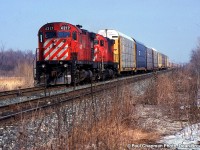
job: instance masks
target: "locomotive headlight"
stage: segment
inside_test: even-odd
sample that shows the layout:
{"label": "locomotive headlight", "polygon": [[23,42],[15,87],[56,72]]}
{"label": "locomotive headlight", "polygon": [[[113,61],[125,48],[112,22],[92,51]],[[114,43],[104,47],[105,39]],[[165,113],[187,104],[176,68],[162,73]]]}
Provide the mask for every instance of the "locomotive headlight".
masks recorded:
{"label": "locomotive headlight", "polygon": [[66,64],[64,64],[65,69],[68,65]]}
{"label": "locomotive headlight", "polygon": [[45,64],[42,64],[42,68],[45,68]]}

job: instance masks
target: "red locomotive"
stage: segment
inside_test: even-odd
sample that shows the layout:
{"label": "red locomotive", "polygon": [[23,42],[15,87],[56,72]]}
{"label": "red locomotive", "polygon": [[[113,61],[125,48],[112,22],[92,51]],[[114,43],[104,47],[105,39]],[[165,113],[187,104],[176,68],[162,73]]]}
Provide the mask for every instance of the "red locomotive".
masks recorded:
{"label": "red locomotive", "polygon": [[111,39],[101,36],[103,35],[96,34],[96,37],[94,41],[94,60],[93,58],[94,64],[98,65],[99,66],[95,68],[101,69],[98,72],[98,76],[97,74],[98,79],[100,79],[104,80],[106,78],[113,77],[117,72],[117,63],[114,63],[113,51],[114,49],[114,40],[109,40]]}
{"label": "red locomotive", "polygon": [[48,23],[41,27],[38,33],[38,47],[36,51],[37,58],[36,63],[36,69],[35,80],[37,85],[46,84],[44,85],[67,84],[79,83],[83,81],[90,80],[93,78],[99,79],[103,79],[106,77],[113,77],[117,72],[117,64],[113,62],[113,47],[114,41],[92,32],[85,30],[79,25],[75,26],[71,24],[63,22],[56,22],[52,23]]}

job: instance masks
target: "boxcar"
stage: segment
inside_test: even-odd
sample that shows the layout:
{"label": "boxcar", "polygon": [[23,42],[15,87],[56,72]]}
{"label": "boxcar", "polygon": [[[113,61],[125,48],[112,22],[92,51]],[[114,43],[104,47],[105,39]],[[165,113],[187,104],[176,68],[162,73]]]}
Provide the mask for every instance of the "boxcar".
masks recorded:
{"label": "boxcar", "polygon": [[147,70],[147,55],[146,57],[147,53],[147,49],[146,46],[141,43],[137,41],[135,41],[136,43],[136,67],[138,71],[141,70]]}
{"label": "boxcar", "polygon": [[170,67],[169,62],[169,58],[170,57],[166,56],[166,60],[167,66],[165,67],[169,68]]}
{"label": "boxcar", "polygon": [[114,62],[119,63],[118,68],[120,73],[127,71],[135,71],[136,67],[136,57],[135,42],[132,38],[122,33],[115,30],[105,29],[106,30],[101,30],[98,32],[99,34],[109,38],[115,40],[114,49]]}
{"label": "boxcar", "polygon": [[147,48],[147,70],[151,71],[152,69],[153,71],[153,50],[151,48]]}
{"label": "boxcar", "polygon": [[152,48],[153,50],[153,69],[156,70],[158,69],[158,53],[156,49]]}
{"label": "boxcar", "polygon": [[159,51],[158,54],[158,69],[162,69],[162,55]]}
{"label": "boxcar", "polygon": [[162,67],[160,68],[164,69],[166,66],[166,57],[163,53],[162,56]]}

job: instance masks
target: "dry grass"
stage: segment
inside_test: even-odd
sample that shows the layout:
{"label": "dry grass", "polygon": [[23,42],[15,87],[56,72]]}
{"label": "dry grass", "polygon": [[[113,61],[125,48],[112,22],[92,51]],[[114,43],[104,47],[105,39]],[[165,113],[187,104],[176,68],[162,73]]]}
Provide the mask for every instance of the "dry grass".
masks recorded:
{"label": "dry grass", "polygon": [[113,122],[107,123],[106,121],[102,121],[97,123],[97,125],[92,127],[91,129],[87,129],[83,127],[75,128],[73,132],[73,136],[72,136],[68,139],[69,143],[69,149],[126,149],[128,144],[133,144],[131,143],[138,144],[145,144],[143,143],[150,144],[155,144],[156,141],[160,138],[160,134],[152,131],[146,131],[142,129],[133,128],[129,128],[123,125],[124,124],[118,124],[117,122]]}
{"label": "dry grass", "polygon": [[155,104],[162,108],[162,110],[175,119],[182,119],[190,121],[195,120],[190,117],[198,116],[197,115],[197,104],[196,106],[197,98],[197,78],[186,68],[180,68],[182,69],[172,71],[172,72],[167,75],[160,75],[155,81],[150,84],[148,89],[144,95],[144,97],[143,101],[149,104]]}
{"label": "dry grass", "polygon": [[[134,119],[135,114],[134,113],[135,102],[138,102],[138,99],[131,94],[131,89],[123,85],[121,89],[122,90],[118,90],[119,94],[113,97],[111,108],[108,117],[97,122],[92,124],[94,126],[88,126],[88,122],[77,127],[75,127],[71,135],[67,139],[69,145],[69,149],[126,149],[127,144],[131,143],[138,144],[156,144],[156,141],[161,137],[161,133],[157,133],[153,127],[149,130],[141,128],[137,123],[138,119]],[[182,70],[177,70],[167,75],[162,75],[158,76],[158,78],[151,82],[147,91],[144,95],[139,98],[139,101],[147,102],[147,101],[156,106],[162,108],[164,114],[169,116],[170,118],[177,119],[186,118],[190,124],[194,119],[199,120],[195,116],[199,113],[194,110],[195,105],[191,105],[196,101],[195,97],[196,91],[196,82],[195,78],[192,78],[190,72],[184,69]],[[183,105],[185,109],[180,109]],[[191,108],[188,111],[188,106]]]}
{"label": "dry grass", "polygon": [[[150,83],[146,92],[140,98],[130,87],[130,85],[122,84],[113,89],[104,91],[99,95],[94,95],[89,98],[79,100],[68,105],[68,108],[65,106],[57,108],[53,110],[57,117],[56,121],[53,119],[56,123],[54,126],[53,136],[49,136],[47,131],[45,134],[44,131],[40,133],[42,126],[48,129],[53,128],[53,123],[42,121],[41,125],[35,127],[37,131],[34,139],[35,149],[82,149],[86,150],[99,149],[105,149],[109,150],[116,149],[128,149],[127,144],[155,144],[160,138],[162,133],[156,132],[155,126],[142,126],[138,123],[141,116],[136,116],[136,109],[135,107],[137,103],[148,104],[152,104],[156,107],[162,108],[163,112],[168,112],[164,115],[174,116],[171,118],[181,119],[182,116],[187,117],[189,123],[190,119],[190,115],[195,116],[196,112],[195,111],[181,110],[180,107],[190,105],[192,100],[194,101],[194,93],[191,92],[195,90],[195,84],[188,71],[181,71],[179,70],[167,75],[161,75]],[[47,137],[46,142],[41,143],[39,138],[43,137]],[[72,118],[72,124],[68,126],[67,119]],[[21,145],[25,145],[22,143],[27,140],[23,139]],[[197,120],[199,118],[193,118]],[[37,121],[34,119],[37,125]],[[26,143],[29,143],[28,139]],[[77,113],[72,113],[73,111]]]}
{"label": "dry grass", "polygon": [[13,70],[8,71],[0,70],[0,74],[3,76],[0,76],[0,91],[12,90],[14,89],[23,88],[32,87],[34,85],[33,72],[33,67],[32,60],[27,60],[27,62],[22,62],[20,61],[16,63]]}
{"label": "dry grass", "polygon": [[32,78],[20,77],[0,77],[0,91],[12,90],[15,89],[29,87],[33,86],[33,80]]}
{"label": "dry grass", "polygon": [[[120,89],[116,89],[111,92],[107,92],[111,94],[108,96],[106,92],[102,97],[104,97],[104,101],[103,105],[96,104],[98,105],[95,107],[102,107],[107,109],[101,109],[104,110],[100,115],[96,111],[97,117],[96,115],[97,119],[94,119],[93,112],[93,107],[87,107],[87,118],[82,123],[78,122],[74,124],[74,128],[72,130],[69,134],[61,134],[55,141],[51,140],[48,144],[44,146],[46,150],[47,149],[60,149],[64,148],[71,149],[88,149],[86,150],[95,149],[106,149],[110,150],[115,149],[127,149],[127,144],[155,144],[158,139],[162,136],[154,130],[147,130],[137,127],[137,122],[135,114],[135,98],[132,94],[129,86],[123,85]],[[109,100],[109,104],[106,102],[109,96],[113,96],[111,100]],[[114,92],[120,92],[117,94]],[[97,108],[94,109],[97,110]],[[59,141],[62,140],[62,142]]]}

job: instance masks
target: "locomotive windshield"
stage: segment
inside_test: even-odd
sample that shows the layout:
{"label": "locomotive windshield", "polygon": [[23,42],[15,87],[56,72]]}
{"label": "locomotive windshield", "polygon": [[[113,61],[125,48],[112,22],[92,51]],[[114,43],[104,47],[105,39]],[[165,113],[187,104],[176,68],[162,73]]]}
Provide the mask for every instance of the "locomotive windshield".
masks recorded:
{"label": "locomotive windshield", "polygon": [[56,36],[56,32],[46,32],[45,34],[45,38],[48,38],[46,39],[51,38],[57,37]]}
{"label": "locomotive windshield", "polygon": [[70,32],[58,32],[58,36],[57,34],[58,38],[63,38],[70,37]]}
{"label": "locomotive windshield", "polygon": [[98,45],[99,44],[99,40],[94,40],[94,45]]}
{"label": "locomotive windshield", "polygon": [[57,32],[59,33],[53,32],[47,32],[46,31],[45,36],[46,39],[58,37],[59,38],[63,38],[70,37],[71,36],[70,32]]}

